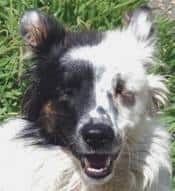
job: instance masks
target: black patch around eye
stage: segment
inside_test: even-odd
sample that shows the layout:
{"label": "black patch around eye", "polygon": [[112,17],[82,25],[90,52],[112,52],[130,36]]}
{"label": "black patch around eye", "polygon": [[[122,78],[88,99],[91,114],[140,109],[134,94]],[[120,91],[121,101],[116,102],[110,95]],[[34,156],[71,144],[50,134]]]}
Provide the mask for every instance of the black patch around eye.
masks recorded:
{"label": "black patch around eye", "polygon": [[54,103],[55,106],[58,112],[58,114],[63,115],[61,116],[69,117],[74,111],[74,102],[73,98],[72,98],[68,95],[62,95],[62,96],[55,98]]}
{"label": "black patch around eye", "polygon": [[88,61],[82,60],[75,60],[65,63],[64,62],[62,66],[63,68],[63,79],[60,88],[67,94],[73,94],[78,92],[83,88],[86,86],[92,86],[94,77],[94,72],[92,66]]}
{"label": "black patch around eye", "polygon": [[66,74],[69,76],[64,78],[65,80],[63,85],[64,91],[66,94],[70,94],[74,93],[74,92],[79,90],[81,87],[82,81],[81,76],[74,74]]}
{"label": "black patch around eye", "polygon": [[76,87],[78,88],[68,88],[64,90],[64,93],[67,97],[71,97],[75,96],[76,92],[80,87],[80,85],[79,83]]}

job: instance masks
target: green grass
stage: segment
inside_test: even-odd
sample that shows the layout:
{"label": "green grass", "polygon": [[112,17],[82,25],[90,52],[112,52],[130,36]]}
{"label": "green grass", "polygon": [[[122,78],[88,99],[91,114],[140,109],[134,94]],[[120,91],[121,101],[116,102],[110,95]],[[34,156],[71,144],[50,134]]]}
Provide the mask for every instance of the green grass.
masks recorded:
{"label": "green grass", "polygon": [[[120,25],[122,16],[125,11],[131,10],[147,1],[141,0],[91,0],[20,0],[22,1],[14,0],[0,0],[0,75],[0,120],[17,115],[20,110],[20,105],[22,92],[25,90],[26,82],[20,78],[30,63],[23,60],[23,49],[21,41],[19,37],[18,24],[19,19],[25,10],[32,8],[38,8],[58,18],[61,22],[65,23],[67,28],[75,31],[85,29],[96,29],[101,30],[114,28]],[[173,138],[175,138],[175,67],[175,21],[166,18],[156,18],[156,30],[159,38],[158,45],[160,49],[158,56],[160,60],[164,63],[164,65],[159,62],[158,66],[154,68],[154,72],[164,74],[168,80],[167,84],[171,91],[169,106],[165,109],[161,119],[169,128],[169,130],[172,135],[172,152],[173,169],[175,169],[175,142]],[[173,190],[175,190],[175,170],[173,172]]]}
{"label": "green grass", "polygon": [[155,72],[163,74],[167,79],[167,86],[169,87],[170,91],[170,97],[169,95],[170,102],[168,106],[164,111],[164,112],[161,118],[162,122],[166,124],[167,125],[172,136],[172,152],[173,176],[173,189],[171,190],[175,191],[175,74],[175,25],[175,21],[169,20],[166,18],[157,18],[157,23],[156,27],[159,38],[159,42],[158,43],[160,52],[159,53],[159,57],[163,64],[160,63],[158,67],[156,68]]}

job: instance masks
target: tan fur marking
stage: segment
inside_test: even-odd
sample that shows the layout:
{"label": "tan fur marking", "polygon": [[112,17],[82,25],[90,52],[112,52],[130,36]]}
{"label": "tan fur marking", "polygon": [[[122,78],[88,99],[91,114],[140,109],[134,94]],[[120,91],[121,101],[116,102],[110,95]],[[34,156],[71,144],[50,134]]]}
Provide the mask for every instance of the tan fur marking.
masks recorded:
{"label": "tan fur marking", "polygon": [[55,115],[57,114],[53,106],[53,104],[51,100],[49,100],[43,107],[40,113],[39,123],[40,123],[42,127],[46,129],[49,133],[53,133],[55,129]]}
{"label": "tan fur marking", "polygon": [[43,107],[41,111],[42,114],[52,114],[56,113],[54,108],[53,105],[52,101],[50,99]]}

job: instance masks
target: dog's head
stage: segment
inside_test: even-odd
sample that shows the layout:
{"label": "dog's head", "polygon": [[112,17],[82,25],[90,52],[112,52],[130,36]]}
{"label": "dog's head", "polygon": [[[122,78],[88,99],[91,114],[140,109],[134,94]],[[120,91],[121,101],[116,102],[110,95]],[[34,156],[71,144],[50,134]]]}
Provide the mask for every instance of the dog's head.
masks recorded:
{"label": "dog's head", "polygon": [[25,13],[21,20],[21,33],[25,43],[29,46],[33,53],[35,63],[32,69],[31,82],[24,96],[23,111],[28,120],[33,121],[34,125],[24,132],[26,137],[32,136],[38,138],[38,143],[43,144],[60,145],[69,149],[78,161],[78,163],[84,176],[94,180],[107,180],[112,174],[114,167],[114,161],[118,159],[124,143],[128,141],[130,135],[134,135],[139,134],[139,130],[144,128],[144,121],[148,120],[158,108],[160,104],[165,102],[167,90],[162,82],[160,77],[146,74],[148,67],[153,63],[154,49],[154,39],[153,28],[148,9],[144,7],[136,10],[128,19],[128,24],[123,29],[103,32],[68,32],[52,18],[34,10]]}

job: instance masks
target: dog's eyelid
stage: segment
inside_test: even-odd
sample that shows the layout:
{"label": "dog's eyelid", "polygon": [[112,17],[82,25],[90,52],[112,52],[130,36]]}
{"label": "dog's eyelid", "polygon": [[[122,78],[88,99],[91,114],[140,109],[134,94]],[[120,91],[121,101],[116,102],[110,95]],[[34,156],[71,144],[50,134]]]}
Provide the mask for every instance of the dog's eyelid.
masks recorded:
{"label": "dog's eyelid", "polygon": [[76,90],[74,89],[76,88],[66,88],[60,89],[62,88],[56,88],[56,94],[55,95],[61,98],[63,97],[66,98],[69,96],[73,96],[74,95]]}
{"label": "dog's eyelid", "polygon": [[124,95],[132,96],[135,95],[135,92],[131,90],[124,89],[122,92],[123,96]]}
{"label": "dog's eyelid", "polygon": [[136,100],[135,93],[132,91],[128,90],[124,90],[121,95],[122,100],[123,104],[124,104],[128,106],[133,106]]}
{"label": "dog's eyelid", "polygon": [[67,95],[73,96],[75,94],[76,88],[68,88],[64,90],[64,93]]}

